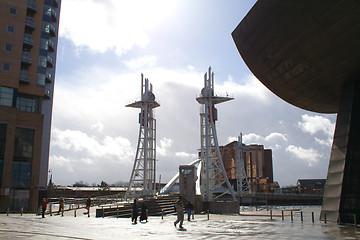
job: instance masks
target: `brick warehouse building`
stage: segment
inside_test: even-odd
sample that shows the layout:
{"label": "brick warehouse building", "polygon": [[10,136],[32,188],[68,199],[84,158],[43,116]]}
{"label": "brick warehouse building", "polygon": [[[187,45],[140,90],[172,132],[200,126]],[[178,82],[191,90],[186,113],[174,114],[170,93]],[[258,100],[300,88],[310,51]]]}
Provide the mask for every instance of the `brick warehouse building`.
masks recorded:
{"label": "brick warehouse building", "polygon": [[[257,192],[265,192],[272,191],[273,187],[273,176],[272,153],[272,149],[264,149],[264,145],[258,145],[254,144],[250,145],[243,145],[243,155],[245,168],[247,177],[249,181],[252,191]],[[236,168],[238,152],[238,141],[234,141],[224,146],[220,146],[220,150],[224,164],[225,169],[227,173],[229,180],[233,183],[235,183],[237,177]]]}
{"label": "brick warehouse building", "polygon": [[52,109],[58,35],[59,17],[61,0],[1,0],[0,6],[0,133],[0,211],[18,211],[22,208],[26,211],[36,211],[39,203],[39,193],[47,187],[49,155]]}

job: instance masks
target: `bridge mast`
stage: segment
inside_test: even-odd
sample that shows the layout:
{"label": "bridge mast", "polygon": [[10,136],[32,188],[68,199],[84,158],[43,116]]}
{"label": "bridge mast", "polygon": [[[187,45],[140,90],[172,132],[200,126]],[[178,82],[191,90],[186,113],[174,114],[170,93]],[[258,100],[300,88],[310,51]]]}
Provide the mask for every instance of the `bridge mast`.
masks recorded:
{"label": "bridge mast", "polygon": [[217,119],[217,110],[214,105],[234,99],[229,97],[223,97],[214,95],[214,74],[209,66],[208,72],[208,76],[205,72],[204,79],[204,87],[201,91],[201,95],[195,99],[203,106],[200,114],[201,134],[201,148],[200,152],[201,166],[201,193],[203,200],[209,202],[214,201],[218,198],[229,193],[236,202],[236,198],[234,190],[230,184],[224,166],[220,152],[219,147],[216,130],[215,123]]}
{"label": "bridge mast", "polygon": [[140,125],[138,142],[136,154],[134,163],[127,191],[125,195],[126,198],[144,196],[150,196],[156,194],[156,182],[155,178],[156,168],[156,120],[153,114],[153,109],[161,105],[155,101],[155,96],[152,91],[152,85],[146,77],[145,80],[142,73],[141,75],[141,100],[127,105],[126,107],[140,108],[141,110],[139,114],[139,125]]}

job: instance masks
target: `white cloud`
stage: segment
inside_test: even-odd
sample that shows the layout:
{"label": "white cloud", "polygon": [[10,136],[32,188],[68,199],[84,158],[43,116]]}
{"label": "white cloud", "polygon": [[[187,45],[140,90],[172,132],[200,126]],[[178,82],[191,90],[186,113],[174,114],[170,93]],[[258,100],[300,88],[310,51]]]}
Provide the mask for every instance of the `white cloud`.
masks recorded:
{"label": "white cloud", "polygon": [[302,121],[298,122],[298,126],[302,131],[306,133],[310,133],[312,135],[318,134],[322,134],[325,135],[325,139],[319,137],[315,137],[315,142],[319,143],[318,144],[330,147],[332,143],[333,133],[334,135],[335,124],[333,123],[328,119],[324,117],[320,116],[309,116],[308,114],[304,114],[303,116],[302,114]]}
{"label": "white cloud", "polygon": [[282,134],[277,132],[274,132],[270,134],[264,138],[264,140],[270,142],[268,141],[281,140],[286,142],[288,141],[285,135],[286,134]]}
{"label": "white cloud", "polygon": [[301,130],[312,135],[317,134],[315,133],[321,132],[328,136],[332,136],[334,132],[335,126],[335,124],[333,123],[328,119],[321,116],[309,116],[308,114],[304,114],[303,116],[302,114],[302,122],[298,122],[298,125]]}
{"label": "white cloud", "polygon": [[312,148],[308,149],[305,149],[301,147],[297,147],[293,145],[291,145],[286,148],[286,151],[291,153],[297,158],[306,162],[307,162],[308,166],[310,167],[319,162],[319,160],[322,156],[322,154],[316,150]]}
{"label": "white cloud", "polygon": [[136,46],[143,47],[147,45],[150,40],[148,34],[165,19],[172,14],[176,8],[178,1],[155,0],[150,2],[145,0],[129,1],[119,1],[115,0],[99,1],[86,1],[86,3],[82,0],[63,0],[61,8],[60,28],[59,32],[60,36],[68,38],[78,47],[86,47],[92,51],[103,53],[109,50],[113,50],[120,55]]}
{"label": "white cloud", "polygon": [[[124,158],[124,157],[128,157],[134,154],[133,150],[130,145],[130,142],[126,139],[119,137],[113,138],[109,136],[105,136],[102,140],[98,139],[94,136],[89,136],[85,133],[81,132],[77,130],[72,130],[66,129],[65,131],[55,128],[52,131],[52,146],[57,147],[60,149],[69,151],[74,152],[81,152],[85,156],[98,159],[99,157],[104,158],[116,158],[120,160]],[[83,161],[90,163],[91,161],[83,157]]]}
{"label": "white cloud", "polygon": [[162,138],[159,142],[159,144],[157,146],[156,151],[157,149],[157,154],[158,154],[162,156],[166,156],[167,154],[167,150],[172,146],[173,142],[173,140],[169,138]]}

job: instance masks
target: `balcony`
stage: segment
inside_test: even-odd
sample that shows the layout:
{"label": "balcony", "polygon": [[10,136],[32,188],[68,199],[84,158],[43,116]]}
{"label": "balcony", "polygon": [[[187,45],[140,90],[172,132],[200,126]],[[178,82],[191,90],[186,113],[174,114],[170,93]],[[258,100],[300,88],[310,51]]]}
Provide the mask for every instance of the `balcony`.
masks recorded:
{"label": "balcony", "polygon": [[36,26],[33,18],[31,17],[26,17],[25,27],[31,31],[35,29]]}
{"label": "balcony", "polygon": [[50,36],[55,37],[56,35],[56,29],[51,23],[49,26],[50,34]]}
{"label": "balcony", "polygon": [[30,77],[27,70],[20,70],[20,79],[19,77],[20,83],[22,83],[29,84],[30,82]]}
{"label": "balcony", "polygon": [[48,73],[46,73],[45,78],[47,83],[52,83],[53,78],[52,74]]}
{"label": "balcony", "polygon": [[55,45],[54,42],[49,39],[48,42],[48,49],[50,52],[54,52],[54,51],[55,47],[54,49]]}
{"label": "balcony", "polygon": [[55,10],[53,9],[49,10],[51,11],[51,19],[53,22],[57,22],[57,15]]}
{"label": "balcony", "polygon": [[24,45],[26,45],[26,46],[31,48],[33,47],[33,43],[32,36],[31,34],[24,34]]}
{"label": "balcony", "polygon": [[59,7],[58,0],[53,0],[53,7],[58,8]]}
{"label": "balcony", "polygon": [[27,9],[29,12],[36,13],[37,11],[37,6],[35,2],[33,0],[29,0],[28,2]]}
{"label": "balcony", "polygon": [[53,67],[53,58],[49,56],[47,56],[47,67]]}
{"label": "balcony", "polygon": [[32,59],[30,53],[31,52],[24,52],[23,51],[22,56],[21,62],[26,65],[31,65],[32,63]]}
{"label": "balcony", "polygon": [[50,99],[51,98],[51,94],[50,90],[46,89],[45,88],[44,98],[46,99]]}

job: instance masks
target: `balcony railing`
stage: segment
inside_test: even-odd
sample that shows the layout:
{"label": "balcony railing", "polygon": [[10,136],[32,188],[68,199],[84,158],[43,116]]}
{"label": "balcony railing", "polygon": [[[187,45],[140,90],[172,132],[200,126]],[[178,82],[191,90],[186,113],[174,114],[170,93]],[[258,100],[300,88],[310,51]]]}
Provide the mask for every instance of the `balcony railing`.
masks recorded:
{"label": "balcony railing", "polygon": [[46,73],[45,77],[47,82],[50,83],[52,83],[52,78],[53,80],[52,74],[48,73]]}
{"label": "balcony railing", "polygon": [[31,34],[25,34],[24,37],[24,44],[29,45],[27,46],[33,47],[33,43],[32,36]]}
{"label": "balcony railing", "polygon": [[24,83],[29,84],[30,82],[30,77],[27,70],[21,70],[20,73],[20,79],[19,79],[21,83]]}
{"label": "balcony railing", "polygon": [[53,22],[57,22],[57,15],[55,10],[53,9],[51,9],[51,19]]}
{"label": "balcony railing", "polygon": [[35,29],[36,26],[33,18],[31,17],[26,17],[26,19],[25,26],[31,28],[32,30]]}
{"label": "balcony railing", "polygon": [[46,99],[50,99],[51,95],[51,93],[49,89],[45,89],[44,98]]}
{"label": "balcony railing", "polygon": [[54,52],[54,44],[55,46],[54,42],[49,39],[48,42],[48,50],[52,52]]}
{"label": "balcony railing", "polygon": [[56,29],[51,23],[49,26],[50,31],[50,35],[53,37],[57,36],[56,35]]}
{"label": "balcony railing", "polygon": [[28,3],[27,7],[28,9],[29,10],[35,12],[37,12],[37,7],[36,3],[32,0],[29,0]]}
{"label": "balcony railing", "polygon": [[28,64],[31,65],[32,63],[32,59],[30,53],[31,52],[23,52],[22,57],[22,63]]}
{"label": "balcony railing", "polygon": [[53,58],[49,56],[47,56],[47,67],[53,67]]}

